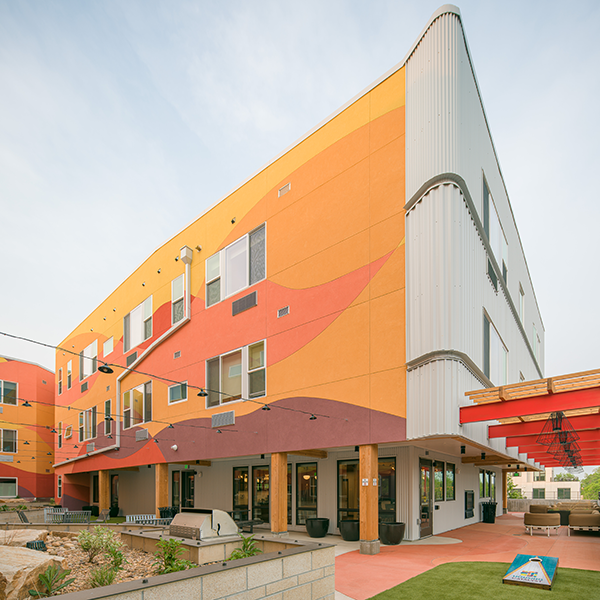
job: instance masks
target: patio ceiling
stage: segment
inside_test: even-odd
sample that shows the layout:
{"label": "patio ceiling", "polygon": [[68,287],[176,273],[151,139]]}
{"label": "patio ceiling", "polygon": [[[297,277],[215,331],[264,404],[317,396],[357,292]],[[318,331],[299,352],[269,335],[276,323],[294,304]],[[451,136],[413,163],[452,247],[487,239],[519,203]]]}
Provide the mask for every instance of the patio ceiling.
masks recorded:
{"label": "patio ceiling", "polygon": [[576,433],[581,466],[600,465],[600,369],[562,376],[479,390],[465,393],[476,405],[460,407],[460,424],[497,420],[501,424],[488,426],[489,438],[505,437],[507,447],[517,447],[519,452],[547,467],[564,466],[554,453],[548,453],[548,446],[539,443],[538,438],[545,424],[553,414],[562,413]]}

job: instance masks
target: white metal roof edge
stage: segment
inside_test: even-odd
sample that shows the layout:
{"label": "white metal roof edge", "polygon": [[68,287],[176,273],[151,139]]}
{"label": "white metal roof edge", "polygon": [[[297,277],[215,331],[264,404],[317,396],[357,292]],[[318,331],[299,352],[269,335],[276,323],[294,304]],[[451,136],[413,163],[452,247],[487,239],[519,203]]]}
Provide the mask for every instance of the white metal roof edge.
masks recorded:
{"label": "white metal roof edge", "polygon": [[24,363],[39,367],[43,369],[53,375],[55,375],[55,372],[42,365],[30,361],[24,360],[17,358],[4,355],[0,355],[0,357],[9,361]]}

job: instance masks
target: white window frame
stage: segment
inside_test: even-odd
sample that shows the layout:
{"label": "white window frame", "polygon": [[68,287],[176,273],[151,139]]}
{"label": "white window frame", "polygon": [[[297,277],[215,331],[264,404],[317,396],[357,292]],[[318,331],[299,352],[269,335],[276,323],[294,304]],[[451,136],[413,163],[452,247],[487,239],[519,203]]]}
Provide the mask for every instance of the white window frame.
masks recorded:
{"label": "white window frame", "polygon": [[61,449],[63,444],[63,423],[59,422],[57,426],[57,445],[58,449]]}
{"label": "white window frame", "polygon": [[153,333],[153,299],[151,295],[127,314],[123,320],[123,353],[126,353],[133,349],[152,337]]}
{"label": "white window frame", "polygon": [[[486,208],[484,205],[484,229],[494,256],[501,272],[498,274],[502,276],[505,283],[507,283],[508,275],[508,244],[496,206],[494,199],[486,180],[484,176],[484,186],[488,194],[488,204]],[[487,216],[487,223],[485,218]]]}
{"label": "white window frame", "polygon": [[94,406],[90,408],[79,412],[79,442],[83,442],[97,438],[97,407]]}
{"label": "white window frame", "polygon": [[[18,392],[19,386],[18,382],[13,382],[4,380],[0,380],[0,403],[9,406],[18,406],[19,390]],[[15,403],[9,402],[5,402],[5,385],[7,383],[15,386]]]}
{"label": "white window frame", "polygon": [[67,390],[71,389],[72,385],[72,360],[69,360],[67,364]]}
{"label": "white window frame", "polygon": [[114,336],[112,336],[106,340],[103,344],[103,357],[106,357],[111,354],[114,350]]}
{"label": "white window frame", "polygon": [[[2,428],[4,429],[0,429],[0,453],[7,454],[18,454],[18,430],[14,430],[6,428],[6,429]],[[10,431],[14,433],[14,451],[8,450],[4,450],[4,435],[5,431]]]}
{"label": "white window frame", "polygon": [[[168,404],[172,405],[187,401],[188,399],[188,386],[187,381],[169,386],[168,391]],[[174,394],[179,387],[182,397],[177,399],[172,399],[172,391]]]}
{"label": "white window frame", "polygon": [[[206,400],[206,408],[208,409],[243,401],[250,398],[259,398],[267,396],[266,367],[267,346],[266,339],[263,339],[242,347],[237,348],[217,356],[212,357],[206,361],[205,368],[205,374],[206,388],[209,394]],[[226,395],[220,393],[223,387],[221,378],[222,372],[222,359],[227,357],[237,352],[241,352],[241,398],[229,400]],[[250,374],[264,369],[265,375],[265,385],[264,393],[250,395]],[[249,368],[249,349],[261,343],[263,344],[263,365],[252,369]],[[210,381],[209,374],[209,363],[219,360],[219,382],[218,389],[214,386],[214,382]],[[215,398],[219,402],[214,402]],[[214,394],[213,398],[210,397]]]}
{"label": "white window frame", "polygon": [[[205,290],[206,307],[212,306],[266,279],[266,225],[262,224],[211,256],[205,262],[206,283]],[[265,272],[262,278],[251,281],[250,263],[251,259],[251,237],[262,230],[264,231]],[[242,252],[244,256],[244,263],[243,282],[234,284],[231,278],[232,269],[230,265]],[[209,287],[218,283],[219,287],[219,299],[209,304]],[[236,279],[240,274],[235,272]],[[233,252],[238,252],[234,257]]]}
{"label": "white window frame", "polygon": [[14,480],[15,489],[15,493],[12,495],[6,495],[0,496],[0,498],[17,498],[19,494],[18,493],[18,478],[16,477],[4,477],[0,476],[0,479],[5,480]]}
{"label": "white window frame", "polygon": [[63,493],[62,486],[62,475],[58,475],[57,478],[57,496],[58,498],[62,498],[62,491]]}
{"label": "white window frame", "polygon": [[[150,380],[123,392],[122,398],[123,414],[123,429],[129,429],[152,421],[152,384]],[[132,400],[132,392],[136,391],[142,393],[141,420],[134,422]],[[125,408],[126,397],[129,393],[129,407]],[[148,408],[150,413],[150,418],[146,419]],[[149,385],[150,393],[147,392],[147,386]],[[126,425],[127,420],[128,424]]]}
{"label": "white window frame", "polygon": [[[494,324],[487,312],[484,312],[484,319],[489,323],[489,337],[488,342],[489,346],[487,350],[489,357],[489,372],[485,372],[486,365],[484,364],[484,373],[492,382],[496,387],[508,384],[508,358],[509,352]],[[484,346],[484,362],[485,364],[485,354],[486,350]]]}
{"label": "white window frame", "polygon": [[80,354],[80,370],[79,379],[82,381],[97,372],[98,352],[98,341],[94,340],[91,344],[86,347]]}
{"label": "white window frame", "polygon": [[[185,274],[182,274],[171,281],[171,326],[186,318],[185,291],[186,287]],[[175,321],[175,306],[181,304],[183,309],[181,318]],[[181,293],[176,292],[176,287],[178,287],[181,280]]]}
{"label": "white window frame", "polygon": [[72,439],[73,425],[66,425],[64,429],[64,438],[67,439]]}
{"label": "white window frame", "polygon": [[59,367],[58,376],[58,395],[62,395],[63,383],[63,369]]}

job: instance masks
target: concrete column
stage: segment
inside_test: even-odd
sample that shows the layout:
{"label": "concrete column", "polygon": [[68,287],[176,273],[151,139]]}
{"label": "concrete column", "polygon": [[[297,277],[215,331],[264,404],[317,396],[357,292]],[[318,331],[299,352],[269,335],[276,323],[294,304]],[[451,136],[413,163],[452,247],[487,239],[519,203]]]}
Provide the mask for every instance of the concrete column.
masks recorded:
{"label": "concrete column", "polygon": [[276,535],[287,535],[287,453],[271,453],[270,480],[270,495],[271,517],[271,532]]}
{"label": "concrete column", "polygon": [[101,511],[106,509],[110,509],[111,490],[110,489],[110,474],[109,470],[99,470],[99,510]]}
{"label": "concrete column", "polygon": [[360,527],[360,553],[372,555],[380,552],[380,544],[378,532],[378,448],[377,444],[359,446],[359,455],[360,493],[360,509],[359,513]]}
{"label": "concrete column", "polygon": [[160,507],[164,507],[169,506],[169,502],[168,487],[169,483],[168,474],[168,463],[155,464],[155,488],[156,514],[157,518],[160,518],[160,513],[158,509]]}

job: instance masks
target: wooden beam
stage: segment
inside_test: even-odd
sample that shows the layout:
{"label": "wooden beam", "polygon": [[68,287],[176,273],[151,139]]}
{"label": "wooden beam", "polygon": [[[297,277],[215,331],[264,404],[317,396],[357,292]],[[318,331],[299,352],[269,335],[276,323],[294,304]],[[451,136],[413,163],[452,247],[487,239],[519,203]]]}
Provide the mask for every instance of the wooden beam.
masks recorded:
{"label": "wooden beam", "polygon": [[287,531],[287,453],[271,453],[270,478],[270,492],[271,514],[271,533],[281,535]]}
{"label": "wooden beam", "polygon": [[364,554],[374,554],[379,552],[378,511],[378,444],[360,445],[359,452],[359,476],[360,480],[359,509],[360,531],[360,552]]}
{"label": "wooden beam", "polygon": [[168,464],[189,465],[190,467],[199,466],[206,466],[210,467],[213,463],[209,460],[193,460],[189,461],[171,462]]}
{"label": "wooden beam", "polygon": [[509,463],[515,459],[501,457],[496,455],[488,455],[483,459],[479,456],[464,456],[461,461],[466,464],[472,464],[476,463],[487,464],[497,464],[498,462],[503,463]]}
{"label": "wooden beam", "polygon": [[159,507],[166,507],[170,505],[168,492],[169,484],[169,467],[168,463],[159,463],[155,465],[155,511],[157,518],[160,518],[160,514]]}
{"label": "wooden beam", "polygon": [[313,450],[293,451],[288,452],[288,454],[304,456],[317,458],[322,459],[326,459],[328,455],[327,451],[314,449]]}
{"label": "wooden beam", "polygon": [[110,492],[110,474],[109,470],[99,470],[99,511],[110,508],[111,493]]}
{"label": "wooden beam", "polygon": [[[490,438],[509,437],[527,435],[539,435],[547,419],[526,422],[495,425],[488,426],[488,434]],[[575,430],[579,432],[583,430],[600,428],[600,414],[593,414],[591,415],[585,415],[570,417],[567,418]]]}

